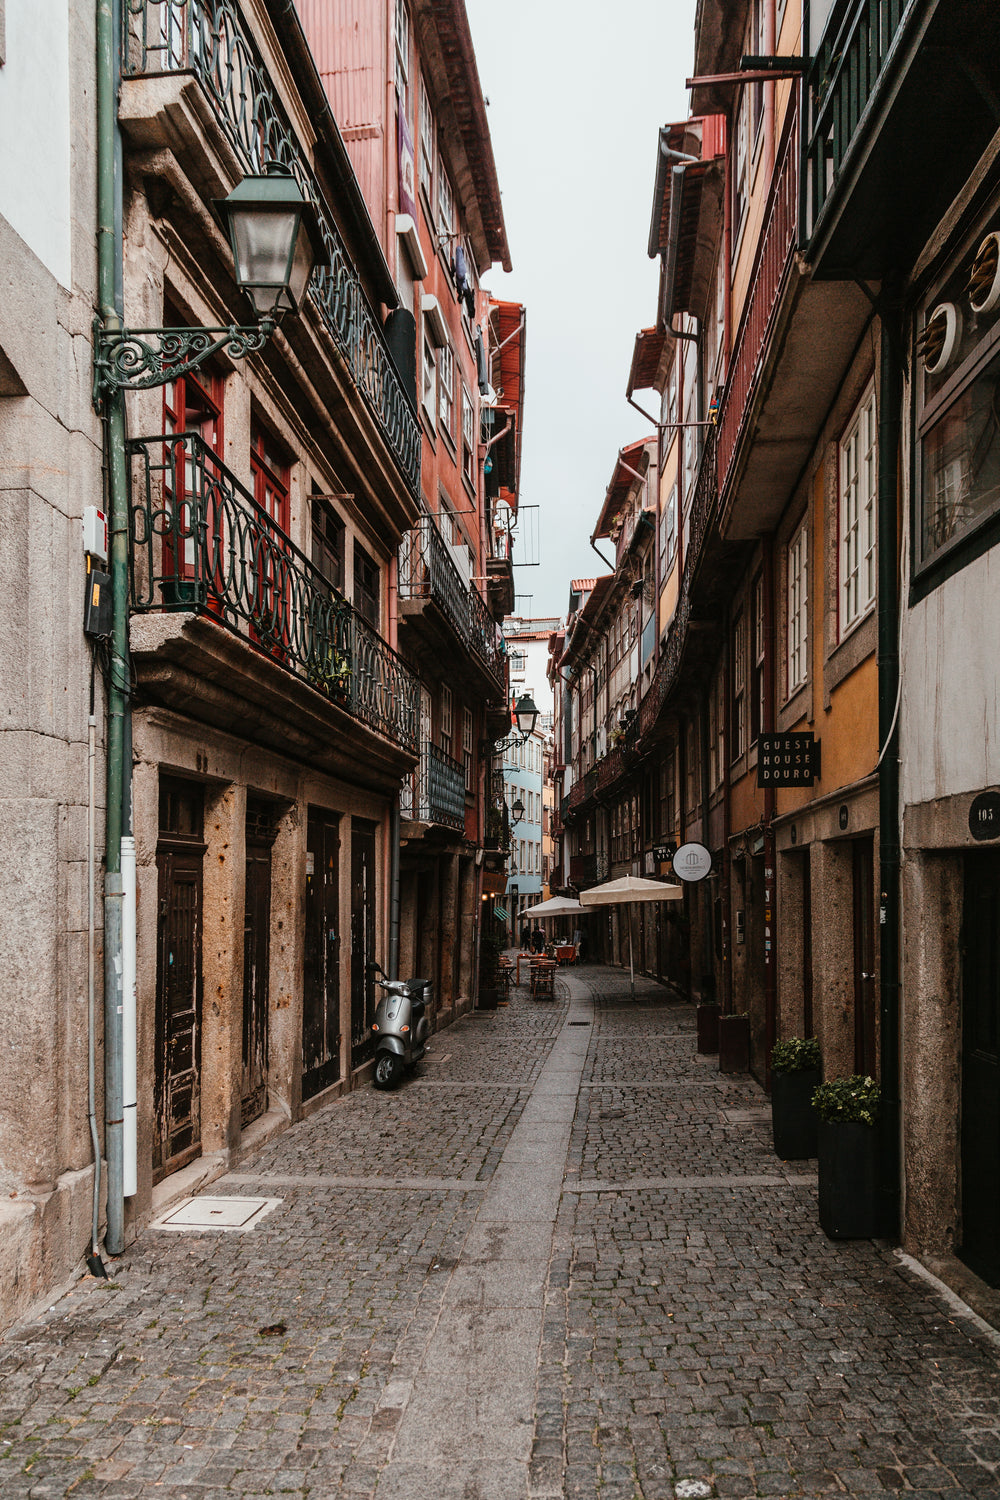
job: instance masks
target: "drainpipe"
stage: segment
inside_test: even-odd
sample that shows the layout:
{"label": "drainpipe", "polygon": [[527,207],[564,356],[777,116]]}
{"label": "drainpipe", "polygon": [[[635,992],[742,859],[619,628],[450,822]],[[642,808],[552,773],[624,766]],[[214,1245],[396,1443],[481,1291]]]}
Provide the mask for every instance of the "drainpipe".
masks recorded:
{"label": "drainpipe", "polygon": [[897,517],[902,398],[901,323],[898,284],[882,288],[878,432],[878,693],[880,760],[879,769],[879,806],[881,1094],[882,1104],[879,1124],[883,1236],[899,1240],[901,1204],[899,958],[900,835],[899,830],[899,770],[896,711],[899,682],[898,522]]}
{"label": "drainpipe", "polygon": [[393,799],[390,806],[389,840],[390,844],[390,909],[388,963],[388,979],[398,979],[400,928],[400,807],[398,793]]}
{"label": "drainpipe", "polygon": [[[112,615],[109,682],[107,691],[104,937],[105,1151],[107,1166],[107,1215],[105,1243],[108,1254],[119,1255],[124,1248],[122,1029],[124,993],[123,946],[124,892],[121,859],[125,789],[125,753],[128,712],[128,555],[124,393],[118,389],[104,397]],[[120,165],[117,117],[118,53],[117,5],[111,0],[98,0],[96,20],[97,179],[97,259],[99,316],[104,332],[120,332],[121,325],[115,290],[120,285],[122,246],[115,205],[120,201]]]}
{"label": "drainpipe", "polygon": [[[764,789],[764,910],[765,1052],[765,1091],[771,1092],[771,1054],[777,1035],[777,1012],[778,1000],[777,967],[776,843],[774,827],[777,797],[773,786]],[[774,609],[773,599],[774,579],[774,545],[772,535],[763,540],[763,564],[762,568],[764,655],[763,675],[764,700],[761,729],[769,733],[774,733],[775,671]]]}

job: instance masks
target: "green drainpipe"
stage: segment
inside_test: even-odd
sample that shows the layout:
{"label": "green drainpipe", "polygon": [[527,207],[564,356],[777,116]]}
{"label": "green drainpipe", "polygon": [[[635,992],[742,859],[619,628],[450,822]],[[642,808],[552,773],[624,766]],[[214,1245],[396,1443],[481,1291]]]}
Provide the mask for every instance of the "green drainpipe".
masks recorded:
{"label": "green drainpipe", "polygon": [[[123,892],[121,866],[128,702],[128,556],[124,394],[118,389],[103,397],[108,495],[109,564],[113,613],[106,732],[106,816],[104,930],[105,952],[104,1014],[105,1070],[105,1153],[107,1164],[107,1216],[105,1246],[111,1256],[124,1250],[122,1024],[123,988],[122,939]],[[97,0],[96,32],[97,166],[97,244],[99,317],[104,331],[120,331],[121,321],[116,303],[116,288],[120,283],[122,245],[116,210],[120,197],[117,107],[118,79],[118,8],[113,0]]]}
{"label": "green drainpipe", "polygon": [[881,1092],[882,1102],[880,1125],[881,1232],[887,1239],[899,1240],[901,1210],[900,1077],[899,1055],[900,1037],[899,915],[900,893],[899,780],[897,708],[900,681],[899,648],[898,529],[897,518],[902,399],[901,321],[897,289],[883,285],[880,309],[881,333],[878,423],[878,614],[879,806]]}

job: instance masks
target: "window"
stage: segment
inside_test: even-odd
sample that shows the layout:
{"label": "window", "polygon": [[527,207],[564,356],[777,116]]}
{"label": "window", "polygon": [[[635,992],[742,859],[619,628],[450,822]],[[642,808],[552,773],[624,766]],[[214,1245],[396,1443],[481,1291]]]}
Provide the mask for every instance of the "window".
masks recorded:
{"label": "window", "polygon": [[874,605],[876,596],[876,487],[877,481],[875,396],[873,387],[867,394],[848,428],[840,447],[840,633],[846,635]]}
{"label": "window", "polygon": [[462,432],[462,466],[463,476],[470,485],[475,486],[477,450],[475,426],[475,410],[471,396],[463,382],[461,390]]}
{"label": "window", "polygon": [[251,468],[253,477],[254,497],[257,503],[286,534],[289,527],[289,472],[287,463],[274,441],[266,431],[254,423],[251,429]]}
{"label": "window", "polygon": [[745,614],[741,611],[734,621],[732,633],[732,758],[735,762],[744,754],[747,747],[747,704],[746,681],[747,625]]}
{"label": "window", "polygon": [[[764,38],[765,16],[765,6],[762,0],[752,0],[749,31],[750,53],[762,56],[765,52]],[[750,87],[751,99],[752,135],[755,146],[759,135],[763,116],[763,99],[764,87],[762,82],[755,82]]]}
{"label": "window", "polygon": [[[202,369],[198,374],[190,373],[163,386],[163,433],[181,438],[197,437],[200,443],[185,441],[165,445],[165,500],[176,513],[175,523],[163,540],[163,566],[165,576],[202,577],[210,571],[203,548],[198,547],[202,529],[207,527],[206,547],[223,549],[224,516],[214,499],[218,469],[213,459],[221,460],[223,439],[222,401],[224,384],[222,377]],[[182,321],[174,314],[173,327]]]}
{"label": "window", "polygon": [[354,543],[354,606],[362,617],[377,630],[380,623],[380,573],[377,563],[359,543]]}
{"label": "window", "polygon": [[435,423],[437,372],[437,353],[425,329],[423,340],[422,381],[422,403],[425,414],[433,427]]}
{"label": "window", "polygon": [[465,776],[465,788],[467,793],[472,793],[474,789],[473,778],[474,754],[473,723],[473,715],[470,709],[463,707],[462,714],[462,745]]}
{"label": "window", "polygon": [[396,0],[395,9],[395,79],[398,104],[403,115],[407,122],[411,121],[410,79],[410,20],[404,0]]}
{"label": "window", "polygon": [[[439,155],[437,165],[437,224],[438,234],[442,236],[450,236],[454,230],[455,214],[454,198],[450,182],[442,160]],[[450,243],[446,247],[450,259]]]}
{"label": "window", "polygon": [[509,662],[511,671],[523,673],[526,667],[526,653],[522,651],[511,651],[509,654]]}
{"label": "window", "polygon": [[696,723],[693,719],[687,721],[685,742],[686,774],[686,807],[689,812],[693,812],[698,807],[698,764]]}
{"label": "window", "polygon": [[318,493],[314,487],[311,503],[312,561],[330,583],[339,591],[344,590],[345,527],[328,500]]}
{"label": "window", "polygon": [[765,725],[765,660],[766,650],[765,631],[764,586],[762,573],[758,573],[754,581],[752,590],[753,612],[752,622],[753,626],[752,642],[750,711],[751,719],[751,743],[755,743]]}
{"label": "window", "polygon": [[445,344],[438,350],[438,382],[440,427],[454,443],[455,434],[454,428],[455,406],[455,365],[454,352],[449,344]]}
{"label": "window", "polygon": [[748,116],[750,105],[748,89],[743,89],[737,109],[731,160],[732,182],[732,239],[735,248],[744,220],[747,200],[749,159],[748,140],[749,127]]}
{"label": "window", "polygon": [[432,190],[433,172],[435,157],[435,124],[429,94],[425,80],[421,76],[420,87],[419,131],[419,165],[420,181],[430,199]]}
{"label": "window", "polygon": [[440,709],[440,748],[450,755],[452,747],[453,723],[453,698],[452,689],[446,684],[442,684],[441,688]]}
{"label": "window", "polygon": [[805,683],[807,675],[808,621],[808,537],[807,522],[803,522],[788,548],[787,561],[787,689],[789,697]]}
{"label": "window", "polygon": [[725,674],[720,670],[716,676],[709,701],[709,768],[710,790],[714,791],[722,785],[725,774],[726,761],[725,752]]}
{"label": "window", "polygon": [[676,550],[677,531],[676,522],[677,492],[675,484],[671,489],[660,518],[660,574],[659,579],[661,586],[666,581],[673,563]]}

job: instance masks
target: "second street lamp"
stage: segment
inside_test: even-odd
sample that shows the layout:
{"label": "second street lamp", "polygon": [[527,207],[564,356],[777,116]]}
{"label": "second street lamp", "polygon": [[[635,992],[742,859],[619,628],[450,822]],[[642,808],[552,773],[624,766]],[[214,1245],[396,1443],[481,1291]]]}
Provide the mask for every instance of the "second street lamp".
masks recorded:
{"label": "second street lamp", "polygon": [[527,691],[515,702],[513,714],[522,743],[528,739],[534,731],[539,714],[539,710]]}

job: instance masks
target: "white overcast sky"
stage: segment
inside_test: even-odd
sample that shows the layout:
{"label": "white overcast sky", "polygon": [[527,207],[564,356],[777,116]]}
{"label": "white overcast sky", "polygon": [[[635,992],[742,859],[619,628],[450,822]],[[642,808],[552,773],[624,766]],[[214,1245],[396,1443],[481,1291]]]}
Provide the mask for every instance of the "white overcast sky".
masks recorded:
{"label": "white overcast sky", "polygon": [[[570,579],[608,572],[588,544],[619,448],[652,430],[624,399],[636,331],[654,323],[658,265],[646,256],[659,125],[687,117],[689,98],[683,83],[692,70],[695,0],[507,0],[466,0],[502,194],[513,272],[493,271],[486,281],[497,296],[526,304],[527,328],[522,483],[522,541],[533,547],[540,566],[516,568],[517,613],[535,616],[564,614]],[[640,402],[650,411],[656,396],[639,394]]]}

